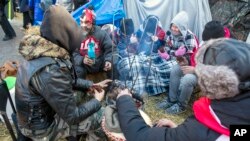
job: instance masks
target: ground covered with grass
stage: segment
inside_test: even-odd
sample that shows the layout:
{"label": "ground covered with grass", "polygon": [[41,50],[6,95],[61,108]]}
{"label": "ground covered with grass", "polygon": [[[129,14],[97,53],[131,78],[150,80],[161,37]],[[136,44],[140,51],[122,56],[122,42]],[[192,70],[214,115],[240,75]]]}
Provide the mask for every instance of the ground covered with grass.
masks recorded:
{"label": "ground covered with grass", "polygon": [[[179,124],[183,122],[186,118],[192,114],[192,112],[191,107],[194,100],[197,99],[196,96],[191,100],[190,105],[186,112],[182,113],[178,115],[169,115],[164,113],[164,110],[159,110],[155,108],[157,103],[161,101],[165,98],[165,94],[162,94],[158,96],[154,96],[148,97],[144,99],[145,101],[144,110],[147,115],[151,118],[152,123],[154,123],[158,121],[159,119],[164,118],[170,119],[174,121],[175,123]],[[10,141],[12,140],[4,123],[0,122],[0,141]],[[65,141],[65,139],[61,139],[60,141]],[[14,127],[13,128],[14,130]]]}
{"label": "ground covered with grass", "polygon": [[165,118],[170,119],[176,123],[179,124],[183,122],[186,118],[192,114],[191,106],[188,107],[187,111],[186,111],[183,113],[176,115],[169,115],[164,112],[164,110],[160,110],[156,109],[156,104],[161,101],[165,98],[165,96],[163,93],[162,95],[149,97],[150,98],[146,98],[145,103],[145,112],[148,114],[154,124],[156,122],[160,119]]}

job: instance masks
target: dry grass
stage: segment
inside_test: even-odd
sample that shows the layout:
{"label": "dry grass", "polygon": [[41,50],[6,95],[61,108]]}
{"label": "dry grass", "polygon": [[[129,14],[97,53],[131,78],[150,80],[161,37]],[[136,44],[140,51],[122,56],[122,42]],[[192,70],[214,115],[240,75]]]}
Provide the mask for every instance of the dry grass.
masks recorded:
{"label": "dry grass", "polygon": [[33,35],[40,35],[40,27],[38,26],[32,26],[30,27],[28,28],[30,29],[25,30],[24,33],[26,35],[32,34]]}
{"label": "dry grass", "polygon": [[[178,124],[182,123],[186,118],[192,114],[192,110],[191,109],[193,101],[197,99],[199,97],[199,93],[195,93],[193,97],[191,98],[190,105],[186,112],[183,113],[178,115],[169,115],[164,113],[164,110],[158,110],[155,108],[157,103],[161,101],[165,98],[166,95],[163,94],[158,96],[154,96],[146,98],[145,99],[145,103],[144,108],[145,113],[151,118],[152,123],[154,123],[158,121],[158,120],[162,118],[166,118],[171,120]],[[3,123],[0,122],[0,140],[3,141],[11,141],[11,138],[6,127],[5,127]],[[59,139],[59,141],[67,141],[64,139]]]}
{"label": "dry grass", "polygon": [[164,99],[165,99],[165,95],[163,94],[159,96],[155,96],[147,98],[146,99],[144,109],[145,107],[145,112],[148,114],[151,119],[153,123],[157,122],[159,119],[166,118],[171,120],[178,124],[182,123],[186,118],[192,114],[192,112],[191,108],[188,108],[186,112],[176,115],[169,115],[164,113],[164,110],[160,110],[156,109],[156,104]]}

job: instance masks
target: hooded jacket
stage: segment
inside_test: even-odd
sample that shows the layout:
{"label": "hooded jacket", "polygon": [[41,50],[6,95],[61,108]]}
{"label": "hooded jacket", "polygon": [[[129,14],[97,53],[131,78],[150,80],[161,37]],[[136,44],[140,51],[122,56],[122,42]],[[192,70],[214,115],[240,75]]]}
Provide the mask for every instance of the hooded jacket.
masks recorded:
{"label": "hooded jacket", "polygon": [[[81,39],[82,42],[80,46],[77,46],[79,51],[75,51],[74,55],[75,60],[77,67],[85,66],[83,67],[88,70],[88,72],[94,73],[97,72],[103,71],[104,66],[106,61],[113,63],[112,62],[112,41],[110,37],[107,32],[103,30],[98,26],[93,25],[93,27],[89,34],[86,36],[83,35],[81,36],[82,40]],[[94,42],[95,46],[95,62],[92,66],[84,65],[83,62],[84,57],[88,54],[88,50],[87,45],[90,42]],[[114,47],[114,52],[116,51],[116,47]]]}
{"label": "hooded jacket", "polygon": [[52,6],[45,13],[43,22],[40,30],[42,35],[28,35],[24,37],[19,46],[19,51],[26,60],[21,64],[18,70],[16,85],[16,96],[15,98],[17,110],[18,120],[20,128],[25,128],[33,131],[38,130],[46,129],[53,123],[55,114],[56,114],[70,125],[79,123],[100,109],[101,105],[99,101],[95,99],[93,99],[88,102],[78,106],[73,95],[73,88],[79,87],[82,88],[87,88],[92,84],[87,81],[82,80],[75,77],[74,69],[71,60],[71,54],[77,45],[80,45],[80,39],[78,43],[78,38],[80,35],[80,31],[75,22],[68,12],[60,6]]}
{"label": "hooded jacket", "polygon": [[172,19],[170,27],[171,29],[172,24],[176,25],[180,31],[181,35],[175,36],[170,32],[172,31],[167,31],[167,38],[166,36],[167,41],[167,45],[171,47],[172,47],[173,50],[177,50],[179,47],[183,46],[186,48],[186,52],[193,52],[193,49],[196,47],[198,47],[197,41],[196,41],[194,33],[191,32],[188,28],[188,24],[189,20],[188,15],[185,11],[181,11]]}
{"label": "hooded jacket", "polygon": [[134,102],[130,96],[120,96],[117,101],[118,115],[121,128],[127,140],[130,141],[134,140],[139,141],[152,141],[150,140],[165,141],[171,140],[180,141],[205,141],[212,141],[229,140],[229,126],[236,124],[250,124],[250,114],[249,110],[250,102],[250,75],[248,72],[250,65],[250,45],[233,39],[220,39],[207,42],[198,52],[196,56],[196,60],[197,64],[196,69],[196,73],[198,77],[198,81],[202,92],[205,97],[203,97],[195,102],[193,107],[194,115],[188,118],[176,128],[160,127],[151,128],[144,122],[135,106]]}
{"label": "hooded jacket", "polygon": [[18,0],[18,3],[20,8],[20,12],[27,12],[29,10],[29,6],[28,3],[29,5],[29,0]]}

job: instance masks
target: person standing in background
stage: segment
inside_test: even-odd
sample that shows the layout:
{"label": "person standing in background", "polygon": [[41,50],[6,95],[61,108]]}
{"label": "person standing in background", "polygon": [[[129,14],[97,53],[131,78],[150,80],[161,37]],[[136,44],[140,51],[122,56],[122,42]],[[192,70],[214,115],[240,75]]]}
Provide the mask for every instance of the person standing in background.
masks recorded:
{"label": "person standing in background", "polygon": [[14,30],[10,24],[6,16],[4,9],[5,5],[10,1],[8,0],[1,0],[0,3],[0,24],[5,34],[4,38],[1,40],[5,41],[9,40],[17,36],[16,35],[16,34]]}
{"label": "person standing in background", "polygon": [[85,4],[89,2],[89,0],[73,0],[74,2],[74,10],[78,9],[80,7]]}
{"label": "person standing in background", "polygon": [[33,22],[30,13],[29,8],[30,10],[29,5],[29,0],[19,0],[18,3],[19,3],[20,11],[21,12],[23,13],[23,27],[24,29],[28,29],[32,24]]}
{"label": "person standing in background", "polygon": [[73,6],[74,6],[73,0],[56,0],[56,5],[60,5],[66,8],[66,9],[70,14],[73,10]]}

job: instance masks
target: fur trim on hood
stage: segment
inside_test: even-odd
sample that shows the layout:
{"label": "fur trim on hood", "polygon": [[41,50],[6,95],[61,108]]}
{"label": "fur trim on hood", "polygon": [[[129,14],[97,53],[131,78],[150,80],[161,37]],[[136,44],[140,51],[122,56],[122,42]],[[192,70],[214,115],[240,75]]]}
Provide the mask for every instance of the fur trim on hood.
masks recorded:
{"label": "fur trim on hood", "polygon": [[195,71],[198,77],[198,82],[202,91],[202,93],[212,99],[220,99],[232,97],[240,93],[240,91],[249,89],[249,86],[244,87],[246,88],[238,87],[243,85],[248,84],[250,80],[250,76],[249,72],[250,68],[250,45],[240,41],[232,39],[227,39],[223,38],[221,39],[211,40],[204,43],[202,47],[199,50],[196,55],[196,61],[197,63]]}
{"label": "fur trim on hood", "polygon": [[[239,83],[237,76],[234,71],[230,69],[226,66],[218,66],[204,65],[200,65],[200,64],[196,66],[196,73],[198,77],[198,83],[202,91],[202,94],[207,96],[208,98],[213,99],[221,99],[231,97],[233,97],[239,93],[238,87]],[[227,77],[230,76],[232,77]]]}
{"label": "fur trim on hood", "polygon": [[70,57],[68,52],[63,48],[62,48],[55,44],[38,35],[26,35],[22,40],[20,43],[19,48],[19,52],[26,60],[30,60],[35,59],[41,57],[50,57],[64,59],[69,59]]}

